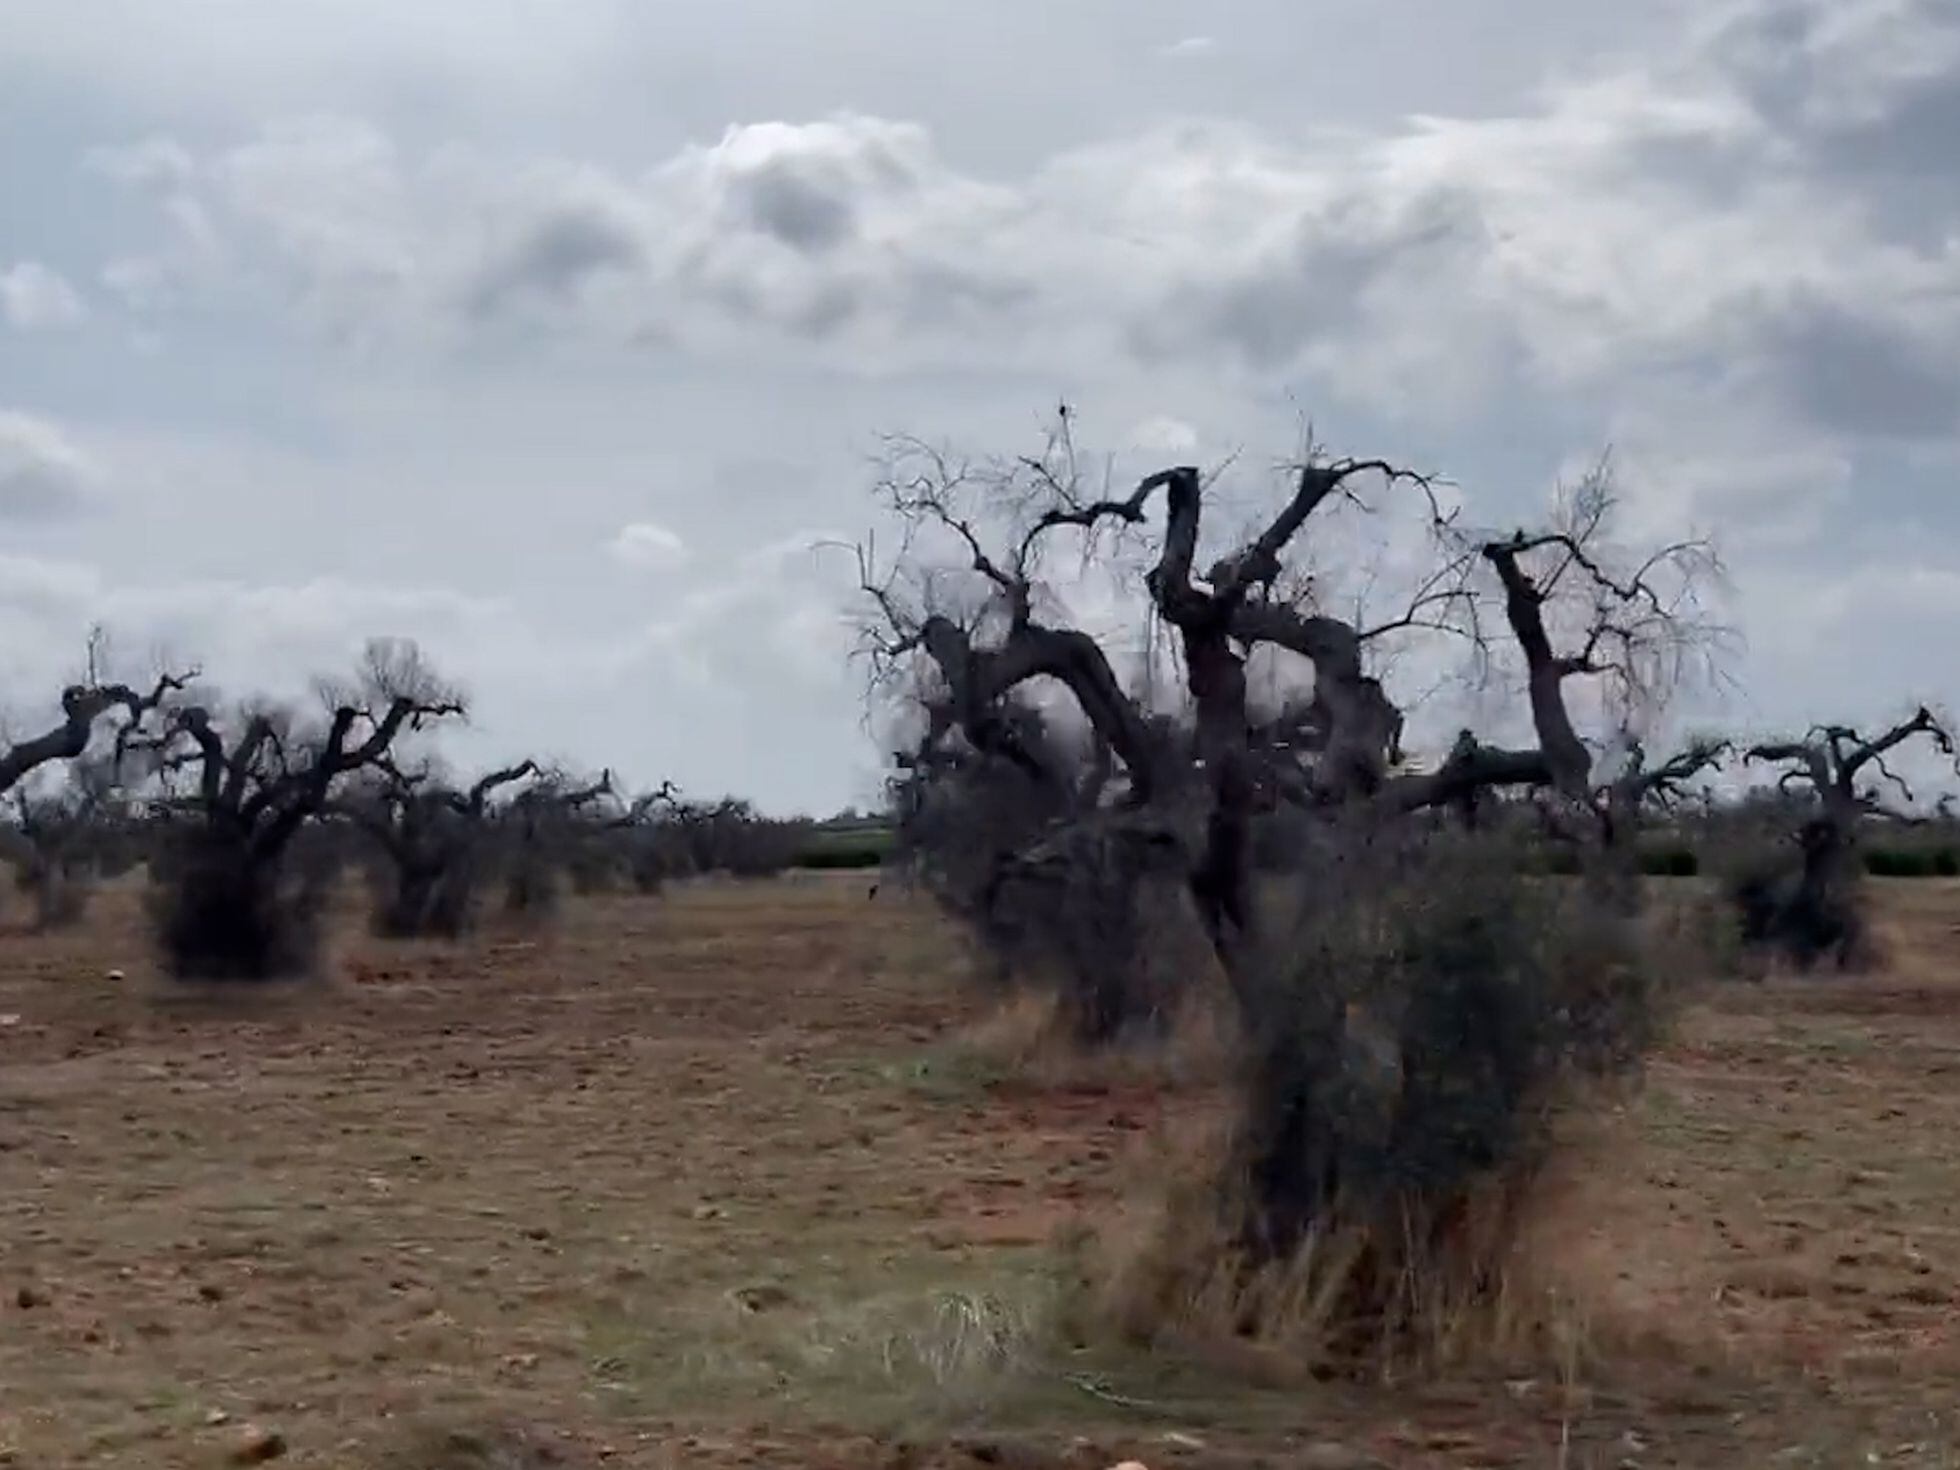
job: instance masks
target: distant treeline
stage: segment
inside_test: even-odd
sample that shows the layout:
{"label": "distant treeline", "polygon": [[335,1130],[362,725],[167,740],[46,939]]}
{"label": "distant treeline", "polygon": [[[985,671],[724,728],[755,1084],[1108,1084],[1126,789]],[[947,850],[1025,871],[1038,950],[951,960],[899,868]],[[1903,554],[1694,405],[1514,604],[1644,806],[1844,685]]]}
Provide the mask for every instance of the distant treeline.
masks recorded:
{"label": "distant treeline", "polygon": [[[840,830],[814,829],[798,851],[794,866],[814,870],[853,870],[879,867],[894,848],[894,835],[889,828],[862,827]],[[1936,842],[1904,840],[1888,844],[1868,843],[1862,857],[1870,876],[1889,878],[1960,878],[1960,840],[1945,834]],[[1648,876],[1693,878],[1702,875],[1704,864],[1698,848],[1687,842],[1651,842],[1643,846],[1640,857],[1642,871]],[[1577,872],[1578,855],[1562,848],[1548,848],[1538,855],[1543,872],[1563,873]]]}
{"label": "distant treeline", "polygon": [[[1887,878],[1960,878],[1960,845],[1927,845],[1901,844],[1892,846],[1868,846],[1862,854],[1865,869],[1869,876]],[[1690,878],[1701,876],[1704,866],[1701,855],[1692,845],[1644,845],[1640,854],[1640,868],[1646,876]],[[1576,874],[1580,868],[1578,853],[1562,848],[1549,848],[1538,856],[1544,872]]]}
{"label": "distant treeline", "polygon": [[799,868],[820,870],[865,869],[879,867],[893,847],[895,834],[887,827],[855,827],[846,829],[818,828],[812,831],[798,851],[794,865]]}

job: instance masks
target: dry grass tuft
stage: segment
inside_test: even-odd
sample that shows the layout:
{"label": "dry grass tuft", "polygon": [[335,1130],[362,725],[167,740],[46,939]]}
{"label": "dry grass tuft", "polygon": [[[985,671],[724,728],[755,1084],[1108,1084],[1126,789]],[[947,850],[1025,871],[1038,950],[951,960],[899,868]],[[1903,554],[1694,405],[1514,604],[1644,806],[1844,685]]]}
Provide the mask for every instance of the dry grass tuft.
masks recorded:
{"label": "dry grass tuft", "polygon": [[[1594,1358],[1592,1325],[1583,1294],[1545,1250],[1553,1234],[1540,1226],[1557,1201],[1542,1171],[1529,1167],[1481,1181],[1443,1227],[1424,1230],[1406,1215],[1394,1224],[1376,1212],[1329,1210],[1326,1223],[1279,1260],[1262,1260],[1247,1252],[1228,1224],[1235,1212],[1220,1205],[1215,1170],[1162,1183],[1123,1223],[1097,1240],[1090,1271],[1094,1314],[1128,1339],[1152,1347],[1182,1347],[1209,1358],[1224,1356],[1274,1381],[1362,1376],[1388,1379],[1479,1367],[1573,1376]],[[1229,1157],[1232,1140],[1216,1128],[1210,1139],[1181,1153],[1197,1159]]]}
{"label": "dry grass tuft", "polygon": [[611,1399],[641,1415],[698,1417],[742,1413],[765,1401],[797,1415],[894,1432],[929,1433],[1003,1413],[1040,1391],[1047,1380],[1067,1285],[1044,1251],[948,1253],[929,1248],[871,1254],[781,1251],[773,1281],[730,1289],[677,1277],[650,1279],[591,1317],[584,1332],[584,1354]]}
{"label": "dry grass tuft", "polygon": [[924,1325],[891,1333],[884,1342],[886,1372],[896,1380],[921,1372],[942,1402],[961,1407],[977,1407],[989,1401],[1000,1382],[1034,1371],[1040,1358],[1035,1346],[1045,1339],[1047,1318],[1043,1305],[987,1293],[948,1291],[937,1294]]}

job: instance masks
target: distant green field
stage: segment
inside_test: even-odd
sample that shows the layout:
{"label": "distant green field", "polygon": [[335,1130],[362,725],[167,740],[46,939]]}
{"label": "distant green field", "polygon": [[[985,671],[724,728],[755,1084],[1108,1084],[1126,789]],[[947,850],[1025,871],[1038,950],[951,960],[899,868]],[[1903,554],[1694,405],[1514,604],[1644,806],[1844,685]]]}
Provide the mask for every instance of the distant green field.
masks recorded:
{"label": "distant green field", "polygon": [[795,866],[807,869],[849,869],[877,867],[883,862],[893,846],[893,833],[887,828],[864,828],[851,830],[814,833],[797,855]]}
{"label": "distant green field", "polygon": [[[1861,857],[1870,876],[1890,878],[1944,878],[1960,876],[1960,852],[1949,846],[1890,846],[1866,848]],[[1641,849],[1640,862],[1643,873],[1653,877],[1695,877],[1701,873],[1701,862],[1696,850],[1685,846],[1654,846]],[[1544,855],[1544,865],[1553,872],[1577,872],[1578,855],[1570,850],[1554,849]]]}

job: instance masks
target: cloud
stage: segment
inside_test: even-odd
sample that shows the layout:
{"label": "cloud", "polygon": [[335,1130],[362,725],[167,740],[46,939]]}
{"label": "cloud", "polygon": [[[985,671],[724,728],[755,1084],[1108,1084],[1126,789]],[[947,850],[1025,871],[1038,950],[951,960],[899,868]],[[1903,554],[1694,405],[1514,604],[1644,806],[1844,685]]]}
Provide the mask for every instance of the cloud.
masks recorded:
{"label": "cloud", "polygon": [[1189,455],[1197,451],[1201,438],[1196,428],[1181,419],[1166,415],[1155,415],[1133,426],[1128,436],[1131,447],[1140,452],[1173,455]]}
{"label": "cloud", "polygon": [[1960,108],[1960,18],[1940,0],[1760,0],[1713,9],[1702,44],[1707,54],[1764,119],[1782,135],[1803,138],[1810,147],[1802,162],[1814,171],[1915,177],[1951,197],[1956,184],[1951,171],[1950,126]]}
{"label": "cloud", "polygon": [[105,0],[84,15],[61,17],[25,10],[8,16],[6,62],[54,87],[110,89],[144,114],[158,109],[228,117],[292,105],[292,99],[364,88],[380,94],[412,72],[424,87],[475,85],[507,109],[545,80],[573,89],[618,52],[622,15],[638,9],[615,0],[588,0],[570,7],[521,4],[491,16],[476,6],[435,0],[408,13],[380,0],[337,0],[273,13],[249,0],[203,0],[164,31],[144,0]]}
{"label": "cloud", "polygon": [[976,322],[1022,289],[1009,273],[961,257],[998,193],[943,169],[917,126],[845,114],[805,124],[762,123],[733,127],[713,145],[687,147],[637,178],[566,160],[508,159],[457,146],[413,154],[362,120],[315,116],[278,122],[247,143],[199,155],[157,140],[96,154],[97,171],[158,200],[166,237],[122,255],[111,281],[133,300],[218,299],[243,287],[284,303],[335,337],[437,338],[519,318],[534,330],[601,341],[665,340],[677,333],[706,343],[756,329],[806,340],[902,341],[913,330]]}
{"label": "cloud", "polygon": [[644,266],[646,247],[641,230],[629,213],[619,210],[602,194],[560,198],[500,231],[463,293],[470,312],[488,317],[528,304],[559,305],[575,300],[586,282],[610,272],[630,273]]}
{"label": "cloud", "polygon": [[618,560],[626,564],[643,567],[671,567],[685,561],[687,548],[683,539],[676,533],[663,526],[648,522],[635,522],[622,527],[609,545],[610,552]]}
{"label": "cloud", "polygon": [[[499,157],[474,148],[411,149],[358,120],[302,118],[215,153],[152,139],[97,166],[155,191],[174,215],[174,244],[122,266],[126,285],[168,274],[232,290],[242,274],[339,334],[456,333],[499,322],[574,341],[675,343],[733,354],[801,344],[866,372],[925,365],[1203,361],[1236,366],[1251,382],[1307,373],[1350,402],[1393,411],[1417,394],[1440,413],[1473,414],[1509,391],[1591,392],[1633,373],[1664,381],[1700,370],[1772,414],[1818,420],[1852,433],[1936,435],[1953,428],[1944,383],[1960,363],[1960,240],[1915,241],[1880,228],[1888,180],[1848,170],[1833,152],[1849,130],[1897,120],[1898,93],[1960,95],[1960,52],[1931,0],[1861,0],[1855,22],[1802,0],[1755,0],[1673,53],[1559,85],[1510,117],[1419,118],[1386,135],[1283,142],[1240,126],[1181,124],[1063,152],[1015,181],[986,181],[953,167],[920,124],[856,115],[740,125],[636,174],[575,161]],[[1771,46],[1757,35],[1775,16],[1802,44]],[[1822,68],[1834,100],[1808,100],[1805,78]]]}
{"label": "cloud", "polygon": [[100,146],[89,150],[83,160],[85,169],[118,183],[134,186],[155,185],[182,185],[192,182],[198,171],[198,162],[188,148],[170,137],[155,135],[123,144]]}
{"label": "cloud", "polygon": [[1889,314],[1861,314],[1842,303],[1797,300],[1771,318],[1764,331],[1766,350],[1760,369],[1768,387],[1803,419],[1850,434],[1905,437],[1945,437],[1960,429],[1960,344],[1950,336],[1951,325],[1929,332],[1917,322],[1890,318]]}
{"label": "cloud", "polygon": [[[330,576],[289,580],[234,578],[134,581],[110,576],[90,561],[0,553],[0,687],[40,703],[70,677],[88,628],[100,622],[111,632],[119,670],[140,677],[152,664],[201,665],[219,694],[310,702],[314,678],[347,671],[373,635],[411,637],[471,698],[470,725],[444,732],[443,749],[464,769],[532,752],[647,777],[672,775],[692,791],[737,791],[785,812],[849,779],[857,753],[856,696],[837,676],[849,649],[836,595],[799,535],[734,558],[715,579],[686,593],[672,617],[632,638],[604,629],[543,629],[533,607],[444,588]],[[786,720],[803,720],[796,760],[769,765],[767,752],[780,747]]]}
{"label": "cloud", "polygon": [[63,275],[38,262],[29,260],[0,268],[0,320],[22,331],[72,325],[84,319],[87,313],[82,297]]}
{"label": "cloud", "polygon": [[89,626],[105,625],[125,658],[200,665],[218,687],[236,696],[256,691],[283,698],[304,698],[315,678],[350,668],[369,638],[382,635],[415,638],[439,667],[468,686],[507,687],[592,664],[598,656],[575,647],[549,648],[507,603],[439,588],[391,585],[330,576],[287,582],[221,578],[136,582],[110,578],[91,562],[0,554],[0,636],[11,651],[10,687],[34,688],[63,677]]}
{"label": "cloud", "polygon": [[100,471],[58,426],[30,415],[0,410],[0,521],[35,522],[62,519],[80,512],[88,506]]}
{"label": "cloud", "polygon": [[[1940,708],[1956,698],[1950,670],[1937,655],[1960,625],[1960,563],[1941,546],[1893,544],[1867,557],[1816,566],[1763,566],[1744,581],[1742,611],[1748,618],[1752,681],[1746,695],[1752,725],[1765,730],[1799,730],[1818,720],[1877,722],[1907,713],[1920,702]],[[1921,772],[1941,787],[1951,784],[1951,760],[1939,772]]]}
{"label": "cloud", "polygon": [[1937,565],[1922,558],[1907,556],[1893,563],[1865,567],[1815,586],[1807,599],[1801,622],[1811,635],[1857,643],[1864,635],[1859,622],[1911,627],[1931,621],[1947,627],[1960,618],[1960,565]]}
{"label": "cloud", "polygon": [[674,610],[649,626],[647,642],[692,682],[748,690],[793,688],[834,699],[839,691],[837,671],[846,666],[853,639],[843,611],[852,581],[843,574],[843,561],[825,555],[824,547],[844,543],[843,535],[805,529],[739,553],[680,597]]}
{"label": "cloud", "polygon": [[1175,60],[1185,60],[1201,58],[1214,54],[1219,47],[1215,38],[1205,35],[1190,35],[1164,45],[1158,50],[1161,56]]}

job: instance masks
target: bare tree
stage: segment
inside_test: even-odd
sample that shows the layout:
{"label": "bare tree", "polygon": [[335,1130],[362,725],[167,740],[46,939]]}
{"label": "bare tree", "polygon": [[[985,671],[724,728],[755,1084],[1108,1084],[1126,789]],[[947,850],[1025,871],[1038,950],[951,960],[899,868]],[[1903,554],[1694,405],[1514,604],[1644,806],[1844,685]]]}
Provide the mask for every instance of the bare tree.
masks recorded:
{"label": "bare tree", "polygon": [[671,800],[660,820],[673,831],[689,870],[700,874],[721,873],[740,878],[757,878],[777,875],[792,866],[810,828],[806,821],[772,819],[759,813],[748,800],[728,797],[713,801]]}
{"label": "bare tree", "polygon": [[[1594,831],[1588,834],[1612,848],[1629,835],[1640,810],[1719,762],[1729,747],[1720,740],[1701,736],[1651,770],[1637,743],[1621,776],[1601,778],[1594,748],[1581,734],[1570,702],[1574,684],[1592,685],[1600,705],[1620,720],[1657,705],[1698,673],[1714,673],[1728,634],[1702,609],[1702,597],[1722,571],[1711,545],[1697,538],[1672,542],[1643,555],[1628,555],[1611,544],[1616,503],[1604,461],[1576,485],[1562,491],[1548,527],[1500,536],[1465,532],[1439,516],[1438,533],[1452,551],[1470,552],[1492,572],[1511,647],[1523,663],[1522,679],[1536,745],[1523,749],[1491,748],[1466,731],[1436,773],[1398,783],[1392,799],[1403,807],[1462,801],[1479,789],[1505,786],[1543,788]],[[1492,657],[1493,643],[1483,635],[1480,601],[1464,597],[1453,605],[1480,655]]]}
{"label": "bare tree", "polygon": [[560,892],[559,874],[571,866],[588,831],[588,813],[613,796],[613,775],[608,769],[595,780],[583,782],[563,770],[536,771],[534,781],[505,806],[500,819],[504,837],[505,885],[505,912],[539,920],[555,912]]}
{"label": "bare tree", "polygon": [[891,796],[897,815],[897,860],[977,936],[997,986],[1035,978],[1057,981],[1066,1024],[1087,1045],[1115,1041],[1135,1022],[1162,1018],[1166,1008],[1143,998],[1150,979],[1137,914],[1148,837],[1092,822],[1114,766],[1102,741],[1092,739],[1088,750],[1073,749],[1040,708],[1017,694],[1008,695],[996,715],[993,748],[928,736],[917,749],[896,751]]}
{"label": "bare tree", "polygon": [[356,791],[336,807],[373,840],[388,865],[373,917],[374,932],[388,938],[460,937],[472,924],[477,885],[489,856],[492,802],[499,792],[535,774],[536,763],[529,760],[486,773],[462,791],[440,781],[428,767],[407,774],[388,761],[371,767],[365,790]]}
{"label": "bare tree", "polygon": [[[1169,875],[1183,888],[1233,994],[1249,1048],[1250,1111],[1240,1164],[1258,1226],[1244,1240],[1265,1253],[1302,1239],[1338,1195],[1341,1170],[1318,1165],[1354,1145],[1329,1116],[1328,1070],[1350,1054],[1341,989],[1384,965],[1416,965],[1357,915],[1369,938],[1353,975],[1326,972],[1278,926],[1254,873],[1255,834],[1282,810],[1296,819],[1297,904],[1310,912],[1327,895],[1402,892],[1424,824],[1407,819],[1439,808],[1473,814],[1483,793],[1543,791],[1593,855],[1628,847],[1632,819],[1721,756],[1719,744],[1701,741],[1655,768],[1603,776],[1577,693],[1619,723],[1650,709],[1720,640],[1698,598],[1719,567],[1706,544],[1691,539],[1632,556],[1613,544],[1611,484],[1603,470],[1564,494],[1545,525],[1499,533],[1466,530],[1432,477],[1380,459],[1333,459],[1311,449],[1290,467],[1284,498],[1245,534],[1208,550],[1206,479],[1194,465],[1157,470],[1126,491],[1084,487],[1067,412],[1040,455],[977,465],[901,440],[878,492],[902,528],[899,556],[881,565],[870,540],[856,551],[874,685],[914,691],[923,737],[910,753],[906,811],[921,814],[977,771],[1013,772],[1035,815],[996,863],[992,894],[1033,883],[1100,931],[1065,949],[1123,963],[1108,934],[1134,934],[1146,886]],[[1402,1006],[1401,1062],[1387,1116],[1440,1105],[1479,1068],[1505,1066],[1507,1009],[1480,1018],[1467,1008],[1494,1006],[1503,955],[1473,909],[1447,912],[1425,965],[1460,964],[1492,973],[1451,980],[1452,1002]],[[1384,651],[1423,637],[1456,640],[1493,676],[1513,665],[1535,740],[1521,747],[1492,745],[1468,731],[1432,770],[1407,770],[1403,714],[1380,675]],[[1140,581],[1148,617],[1171,634],[1184,693],[1181,707],[1127,690],[1102,642],[1060,615],[1042,580],[1045,559],[1065,547],[1094,563],[1112,538],[1150,546]],[[1374,588],[1373,607],[1340,612],[1300,568],[1333,507],[1369,516],[1400,505],[1429,529],[1432,558],[1394,591]],[[1263,649],[1282,650],[1312,666],[1312,695],[1265,719],[1253,713],[1247,662]],[[1064,692],[1088,729],[1099,771],[1085,778],[1028,710],[1036,684]],[[1548,992],[1531,1025],[1587,1027],[1607,1011],[1577,995]],[[1619,1056],[1615,1047],[1567,1048],[1550,1032],[1517,1049],[1528,1072],[1555,1055]],[[1613,884],[1600,931],[1634,944],[1635,927],[1614,922],[1633,889]],[[1108,1014],[1095,959],[1079,961],[1090,1014]],[[1537,1087],[1508,1088],[1493,1106],[1518,1109]],[[1618,970],[1572,967],[1589,985]],[[1558,965],[1531,970],[1561,988]],[[1560,934],[1583,935],[1587,923],[1560,921]],[[1155,986],[1136,986],[1142,1004],[1158,1004]],[[999,800],[964,805],[998,813]]]}
{"label": "bare tree", "polygon": [[[1362,808],[1378,818],[1469,800],[1490,787],[1550,787],[1609,832],[1612,806],[1568,703],[1568,686],[1580,679],[1600,681],[1623,703],[1657,696],[1715,631],[1697,616],[1697,586],[1717,564],[1699,540],[1668,545],[1616,573],[1606,543],[1614,503],[1603,471],[1566,496],[1548,528],[1501,536],[1466,533],[1439,507],[1433,478],[1377,459],[1328,459],[1311,451],[1293,468],[1291,494],[1259,528],[1198,571],[1205,503],[1203,475],[1190,465],[1149,474],[1129,494],[1085,493],[1071,476],[1075,458],[1066,417],[1044,456],[975,468],[905,439],[879,491],[906,527],[909,554],[923,531],[938,531],[989,592],[981,614],[963,623],[931,604],[932,579],[876,567],[871,545],[859,548],[860,584],[877,617],[867,646],[880,677],[913,652],[928,657],[938,678],[925,702],[927,754],[956,732],[965,747],[1019,767],[1037,782],[1060,785],[1010,716],[1010,695],[1038,677],[1063,686],[1122,773],[1127,808],[1157,814],[1192,850],[1190,891],[1226,965],[1253,928],[1251,833],[1259,809],[1281,799],[1324,809]],[[1096,638],[1038,616],[1037,576],[1046,545],[1069,533],[1092,554],[1099,529],[1141,527],[1161,494],[1164,520],[1155,558],[1142,578],[1152,610],[1176,635],[1189,700],[1190,742],[1172,740],[1123,689]],[[1433,772],[1398,777],[1404,717],[1368,665],[1368,650],[1387,637],[1421,629],[1449,633],[1490,655],[1486,604],[1501,607],[1523,674],[1536,745],[1508,750],[1465,737]],[[1323,506],[1368,504],[1356,488],[1363,481],[1420,496],[1436,532],[1437,557],[1388,615],[1367,623],[1334,615],[1286,585],[1286,559]],[[1312,663],[1313,699],[1292,714],[1287,741],[1272,741],[1249,709],[1246,660],[1261,645],[1285,650]],[[1494,599],[1477,581],[1479,566],[1495,576]]]}
{"label": "bare tree", "polygon": [[395,640],[374,640],[356,680],[346,687],[324,686],[325,723],[304,721],[290,709],[258,702],[222,717],[201,703],[185,702],[172,709],[158,738],[125,742],[130,752],[147,754],[163,790],[157,806],[172,818],[172,847],[154,913],[166,967],[179,976],[254,981],[304,971],[312,959],[320,894],[315,883],[300,883],[288,864],[296,839],[325,812],[345,781],[386,761],[399,738],[465,712],[462,698],[431,672],[413,644]]}
{"label": "bare tree", "polygon": [[129,840],[128,824],[111,756],[104,754],[69,761],[63,782],[54,787],[24,781],[11,791],[18,886],[33,895],[36,927],[45,931],[74,924],[85,911],[90,885],[112,847]]}
{"label": "bare tree", "polygon": [[1643,814],[1651,810],[1675,813],[1688,798],[1687,784],[1717,767],[1733,753],[1733,742],[1725,738],[1705,735],[1688,739],[1681,750],[1658,765],[1649,767],[1643,743],[1629,740],[1625,765],[1605,786],[1603,811],[1606,841],[1625,845],[1625,836],[1637,831]]}
{"label": "bare tree", "polygon": [[62,690],[60,721],[39,735],[8,743],[0,751],[0,795],[12,790],[21,780],[51,762],[74,760],[85,754],[104,716],[120,713],[118,739],[138,735],[168,697],[184,689],[197,673],[161,673],[146,693],[121,682],[105,681],[100,671],[107,639],[102,629],[92,629],[88,639],[87,670],[83,680]]}
{"label": "bare tree", "polygon": [[663,782],[656,789],[638,794],[601,820],[603,845],[613,852],[636,890],[644,894],[657,894],[667,881],[688,871],[689,861],[676,818],[681,806],[678,790],[671,782]]}
{"label": "bare tree", "polygon": [[1865,957],[1868,931],[1861,900],[1861,830],[1868,820],[1898,814],[1883,796],[1887,786],[1908,804],[1916,800],[1912,788],[1887,764],[1889,755],[1917,739],[1926,741],[1951,762],[1956,760],[1956,742],[1948,724],[1923,705],[1910,717],[1871,737],[1848,725],[1815,725],[1800,738],[1763,741],[1748,748],[1746,760],[1785,767],[1778,781],[1779,794],[1804,793],[1806,815],[1795,835],[1801,863],[1794,884],[1781,883],[1774,872],[1744,875],[1734,894],[1742,911],[1746,940],[1775,945],[1806,969],[1828,955],[1840,968],[1856,965]]}

